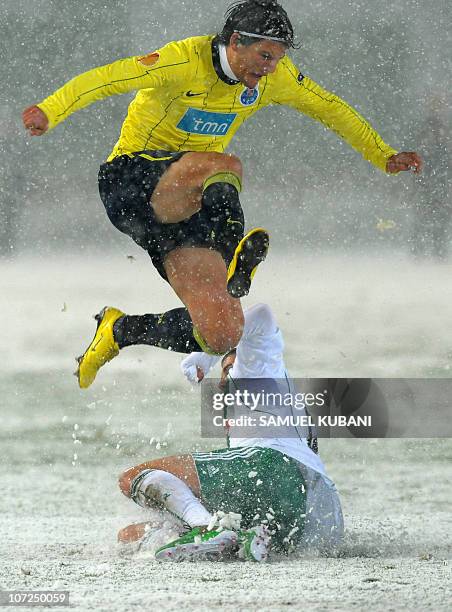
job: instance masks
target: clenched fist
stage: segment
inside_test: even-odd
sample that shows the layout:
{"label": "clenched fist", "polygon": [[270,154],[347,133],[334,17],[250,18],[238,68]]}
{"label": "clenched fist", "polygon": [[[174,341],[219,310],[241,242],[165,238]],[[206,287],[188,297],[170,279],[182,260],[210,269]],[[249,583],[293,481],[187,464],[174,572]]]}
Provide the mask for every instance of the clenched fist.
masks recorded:
{"label": "clenched fist", "polygon": [[37,106],[34,105],[29,107],[23,111],[22,116],[24,126],[28,131],[30,135],[35,136],[40,136],[44,134],[48,129],[49,122],[47,117],[45,113]]}
{"label": "clenched fist", "polygon": [[396,174],[402,171],[411,171],[417,174],[421,172],[423,164],[421,157],[416,152],[401,152],[389,158],[387,162],[386,171],[392,174]]}

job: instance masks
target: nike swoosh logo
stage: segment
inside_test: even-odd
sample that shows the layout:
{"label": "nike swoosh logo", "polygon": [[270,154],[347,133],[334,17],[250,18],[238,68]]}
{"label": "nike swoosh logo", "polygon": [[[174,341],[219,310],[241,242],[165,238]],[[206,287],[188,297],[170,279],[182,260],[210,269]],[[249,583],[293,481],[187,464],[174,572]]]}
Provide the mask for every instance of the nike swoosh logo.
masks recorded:
{"label": "nike swoosh logo", "polygon": [[187,98],[188,97],[192,97],[196,96],[203,95],[203,92],[199,93],[193,93],[191,90],[186,93]]}

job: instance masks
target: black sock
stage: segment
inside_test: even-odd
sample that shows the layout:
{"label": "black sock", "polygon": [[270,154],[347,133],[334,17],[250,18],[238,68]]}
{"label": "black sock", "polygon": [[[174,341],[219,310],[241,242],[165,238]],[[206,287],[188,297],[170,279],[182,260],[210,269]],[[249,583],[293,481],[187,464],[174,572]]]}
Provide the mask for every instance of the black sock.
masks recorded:
{"label": "black sock", "polygon": [[160,314],[149,314],[138,316],[132,316],[126,315],[114,323],[114,337],[120,349],[134,345],[150,345],[182,353],[189,353],[201,350],[193,335],[193,324],[186,308],[179,308]]}
{"label": "black sock", "polygon": [[213,241],[221,250],[224,255],[228,255],[227,259],[231,259],[238,244],[243,237],[244,233],[244,217],[239,198],[239,193],[237,189],[234,185],[223,182],[217,182],[210,185],[205,189],[203,193],[201,214],[209,225],[213,232]]}

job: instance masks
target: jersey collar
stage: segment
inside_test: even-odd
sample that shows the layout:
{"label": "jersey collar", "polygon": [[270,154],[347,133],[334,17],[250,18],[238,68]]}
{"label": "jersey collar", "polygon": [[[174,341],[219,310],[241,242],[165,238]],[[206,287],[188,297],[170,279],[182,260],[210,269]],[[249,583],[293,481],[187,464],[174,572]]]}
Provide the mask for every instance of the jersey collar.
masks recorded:
{"label": "jersey collar", "polygon": [[231,79],[225,72],[222,66],[220,50],[220,45],[219,38],[215,37],[212,42],[212,55],[213,65],[216,72],[220,79],[224,82],[230,85],[236,85],[240,82],[237,80]]}
{"label": "jersey collar", "polygon": [[225,73],[227,77],[237,82],[239,82],[230,65],[228,60],[226,47],[224,44],[220,43],[219,47],[220,61],[223,72]]}

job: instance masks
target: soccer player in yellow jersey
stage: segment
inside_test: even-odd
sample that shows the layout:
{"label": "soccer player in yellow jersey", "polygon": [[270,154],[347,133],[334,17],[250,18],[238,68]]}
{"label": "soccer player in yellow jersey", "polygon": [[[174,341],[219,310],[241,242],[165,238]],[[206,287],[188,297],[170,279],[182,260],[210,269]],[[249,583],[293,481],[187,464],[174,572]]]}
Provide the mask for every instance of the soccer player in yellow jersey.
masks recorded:
{"label": "soccer player in yellow jersey", "polygon": [[111,222],[148,252],[160,275],[168,281],[186,307],[158,315],[128,316],[115,308],[106,308],[99,315],[96,336],[80,361],[78,373],[80,387],[89,387],[103,363],[113,358],[124,347],[137,344],[148,344],[188,353],[199,350],[222,354],[238,344],[243,328],[243,314],[239,298],[248,292],[253,272],[266,255],[268,236],[264,230],[254,230],[244,237],[244,219],[239,199],[242,181],[242,166],[239,158],[224,152],[241,124],[260,109],[273,104],[289,105],[319,121],[337,133],[368,160],[383,171],[391,173],[407,170],[421,171],[422,161],[416,153],[398,152],[385,143],[372,127],[348,104],[302,74],[285,53],[294,45],[294,31],[288,15],[276,0],[242,0],[231,5],[226,15],[226,22],[220,35],[194,37],[168,44],[144,56],[127,58],[92,70],[73,79],[42,102],[26,109],[23,114],[24,124],[32,136],[39,136],[56,126],[73,112],[107,96],[139,90],[131,104],[118,141],[99,173],[100,194]]}

